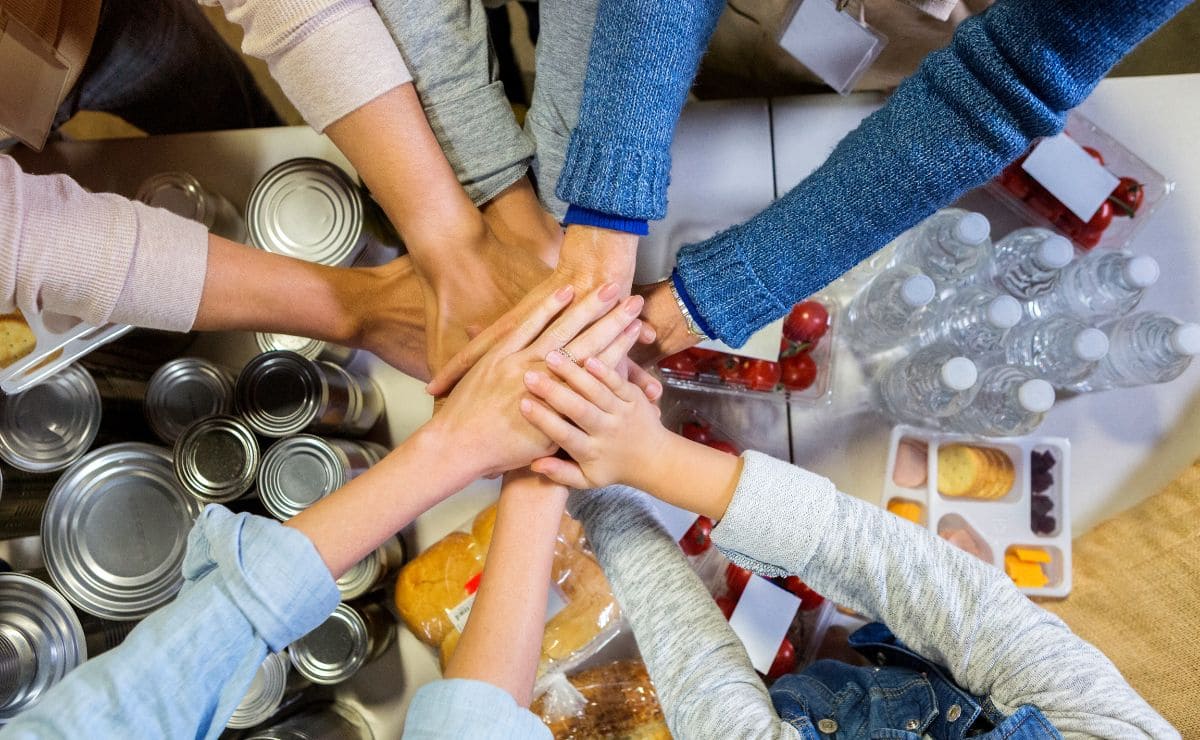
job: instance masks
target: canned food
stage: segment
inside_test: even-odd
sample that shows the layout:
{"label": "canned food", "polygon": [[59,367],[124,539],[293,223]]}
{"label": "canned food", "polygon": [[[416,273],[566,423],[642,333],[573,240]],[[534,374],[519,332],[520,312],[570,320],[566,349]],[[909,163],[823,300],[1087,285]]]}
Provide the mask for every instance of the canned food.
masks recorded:
{"label": "canned food", "polygon": [[31,576],[15,573],[2,573],[0,577],[0,725],[38,702],[51,687],[87,658],[84,632],[76,615],[67,601],[52,588]]}
{"label": "canned food", "polygon": [[21,470],[5,466],[0,474],[0,541],[15,538],[40,535],[41,518],[50,492],[56,480],[56,476],[32,474]]}
{"label": "canned food", "polygon": [[343,703],[311,705],[280,723],[246,736],[245,740],[374,740],[374,736],[368,724],[358,711]]}
{"label": "canned food", "polygon": [[137,191],[135,199],[151,206],[165,209],[180,216],[203,224],[210,232],[240,243],[246,240],[245,223],[234,206],[225,198],[204,188],[193,175],[183,172],[167,172],[154,175],[142,182]]}
{"label": "canned food", "polygon": [[343,601],[352,601],[383,586],[404,563],[405,557],[403,544],[396,536],[391,538],[361,561],[353,566],[335,581]]}
{"label": "canned food", "polygon": [[0,457],[15,467],[30,472],[48,472],[63,469],[84,454],[94,441],[99,430],[102,412],[100,393],[90,374],[77,364],[69,366],[32,388],[12,395],[0,395]]}
{"label": "canned food", "polygon": [[346,173],[331,163],[313,158],[299,158],[286,161],[269,170],[254,187],[246,206],[246,219],[252,244],[260,249],[322,264],[342,267],[352,265],[366,245],[367,240],[363,226],[363,201],[358,189]]}
{"label": "canned food", "polygon": [[327,361],[344,367],[353,359],[355,353],[354,349],[316,339],[286,334],[257,332],[254,336],[259,350],[264,353],[279,350],[292,351],[307,359]]}
{"label": "canned food", "polygon": [[391,644],[395,634],[395,622],[381,605],[373,603],[359,606],[341,603],[326,621],[290,646],[288,650],[293,667],[302,675],[316,684],[329,685],[340,683],[350,678],[364,665],[380,657]]}
{"label": "canned food", "polygon": [[289,519],[344,485],[371,467],[378,459],[374,452],[358,441],[326,439],[310,435],[300,435],[275,442],[263,456],[258,476],[259,500],[270,513],[282,521]]}
{"label": "canned food", "polygon": [[227,722],[226,727],[232,729],[243,729],[253,727],[263,723],[279,710],[287,689],[290,662],[285,651],[270,653],[259,667],[243,699]]}
{"label": "canned food", "polygon": [[226,503],[244,497],[251,489],[257,476],[260,460],[258,440],[251,429],[241,419],[231,416],[214,416],[194,422],[180,437],[174,448],[174,466],[176,475],[186,491],[204,503]]}
{"label": "canned food", "polygon": [[95,442],[96,446],[129,441],[157,442],[157,436],[149,425],[144,406],[148,385],[148,377],[108,367],[91,367],[83,365],[92,377],[100,395],[102,410],[100,428]]}
{"label": "canned food", "polygon": [[231,414],[233,410],[233,376],[226,370],[207,360],[184,356],[161,366],[151,377],[145,393],[144,411],[148,422],[157,436],[168,444],[174,444],[187,427],[197,420],[211,416]]}
{"label": "canned food", "polygon": [[251,427],[261,435],[278,438],[305,431],[358,437],[372,428],[383,412],[382,393],[372,379],[348,371],[332,363],[310,360],[290,351],[276,351],[259,355],[246,364],[238,378],[235,393],[238,409]]}
{"label": "canned food", "polygon": [[123,443],[101,448],[86,455],[61,476],[49,497],[41,527],[43,555],[54,584],[77,607],[90,614],[109,620],[134,620],[145,616],[174,597],[184,582],[181,569],[189,531],[202,508],[199,501],[185,492],[175,476],[169,449],[140,443]]}
{"label": "canned food", "polygon": [[113,341],[96,348],[80,359],[79,363],[95,375],[99,370],[111,375],[147,382],[162,365],[185,354],[197,338],[195,334],[136,328]]}

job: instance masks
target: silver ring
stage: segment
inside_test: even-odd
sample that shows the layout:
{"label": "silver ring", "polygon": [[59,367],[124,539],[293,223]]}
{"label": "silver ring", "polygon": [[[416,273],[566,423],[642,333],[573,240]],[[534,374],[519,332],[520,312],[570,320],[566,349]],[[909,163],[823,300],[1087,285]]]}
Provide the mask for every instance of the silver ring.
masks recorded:
{"label": "silver ring", "polygon": [[577,366],[582,366],[581,362],[564,346],[557,349],[556,351],[563,355],[567,359],[573,364]]}

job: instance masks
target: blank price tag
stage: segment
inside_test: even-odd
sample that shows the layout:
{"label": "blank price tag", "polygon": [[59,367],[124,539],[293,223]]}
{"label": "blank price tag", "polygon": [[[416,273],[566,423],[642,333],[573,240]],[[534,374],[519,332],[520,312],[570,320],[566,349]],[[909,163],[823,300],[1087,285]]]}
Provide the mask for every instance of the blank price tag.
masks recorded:
{"label": "blank price tag", "polygon": [[782,337],[782,330],[784,319],[780,319],[755,332],[741,348],[733,348],[718,340],[707,340],[696,346],[701,348],[713,350],[739,356],[776,362],[779,357],[779,349]]}
{"label": "blank price tag", "polygon": [[887,43],[886,37],[848,14],[839,10],[833,0],[800,0],[794,7],[790,21],[785,22],[779,41],[780,46],[841,95],[848,94],[861,76],[877,58]]}
{"label": "blank price tag", "polygon": [[752,575],[745,588],[729,621],[731,627],[741,640],[755,669],[764,674],[768,672],[791,623],[801,604],[800,598],[757,575]]}
{"label": "blank price tag", "polygon": [[1022,168],[1073,213],[1085,222],[1089,221],[1120,182],[1117,178],[1065,133],[1041,141],[1033,150],[1022,164]]}

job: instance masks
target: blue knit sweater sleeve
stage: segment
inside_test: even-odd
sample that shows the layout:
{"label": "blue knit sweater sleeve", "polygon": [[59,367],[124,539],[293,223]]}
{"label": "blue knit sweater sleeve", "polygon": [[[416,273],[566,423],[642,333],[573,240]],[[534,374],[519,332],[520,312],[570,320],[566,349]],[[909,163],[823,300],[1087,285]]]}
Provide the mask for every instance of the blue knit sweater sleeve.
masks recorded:
{"label": "blue knit sweater sleeve", "polygon": [[726,0],[599,0],[578,123],[569,140],[566,158],[556,190],[558,198],[575,206],[627,220],[661,219],[665,216],[670,167],[670,148],[674,129],[703,54]]}
{"label": "blue knit sweater sleeve", "polygon": [[715,335],[733,346],[741,345],[756,329],[785,314],[793,304],[822,288],[904,231],[965,192],[990,180],[1036,138],[1061,132],[1068,110],[1082,102],[1112,66],[1133,47],[1187,4],[1188,0],[1000,0],[986,12],[961,24],[948,48],[932,53],[881,109],[864,120],[810,176],[760,214],[705,241],[684,247],[678,255],[677,278]]}

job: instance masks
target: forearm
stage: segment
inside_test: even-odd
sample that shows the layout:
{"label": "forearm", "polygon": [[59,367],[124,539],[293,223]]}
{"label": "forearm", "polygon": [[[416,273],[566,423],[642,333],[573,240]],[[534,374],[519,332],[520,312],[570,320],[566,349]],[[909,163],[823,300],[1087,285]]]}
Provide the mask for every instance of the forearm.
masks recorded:
{"label": "forearm", "polygon": [[471,614],[458,646],[446,668],[445,677],[483,681],[506,690],[521,707],[529,707],[541,653],[549,587],[556,540],[567,495],[566,489],[526,473],[507,475],[502,490],[493,538],[488,553],[484,573]]}
{"label": "forearm", "polygon": [[[972,693],[990,697],[997,706],[1010,712],[1025,704],[1035,704],[1062,732],[1110,736],[1161,736],[1165,723],[1125,682],[1112,664],[1096,649],[1077,637],[1059,620],[1025,598],[1002,572],[950,545],[926,530],[838,491],[827,479],[757,453],[747,453],[745,467],[732,502],[713,533],[713,540],[734,562],[767,575],[796,574],[825,597],[887,625],[908,648],[949,669],[956,682]],[[1086,691],[1076,683],[1079,676],[1088,676]]]}
{"label": "forearm", "polygon": [[742,468],[742,458],[697,443],[658,427],[654,435],[638,446],[641,462],[631,466],[633,472],[627,484],[651,493],[660,500],[718,521],[723,517],[736,489]]}

